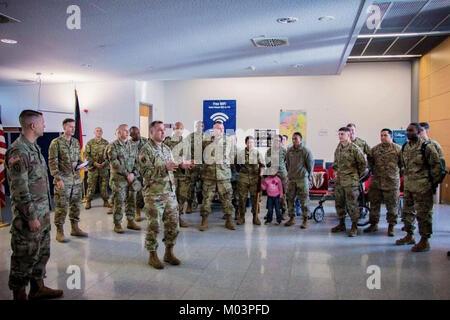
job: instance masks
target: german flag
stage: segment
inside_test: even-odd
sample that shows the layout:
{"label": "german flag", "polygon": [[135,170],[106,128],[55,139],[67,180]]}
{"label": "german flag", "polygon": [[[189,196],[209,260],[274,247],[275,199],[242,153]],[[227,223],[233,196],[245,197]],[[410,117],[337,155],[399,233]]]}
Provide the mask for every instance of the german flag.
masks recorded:
{"label": "german flag", "polygon": [[[83,145],[82,127],[80,111],[79,102],[77,91],[75,88],[75,132],[74,137],[77,138],[80,144],[80,148],[81,158],[84,162]],[[82,178],[83,194],[83,198],[86,194],[85,189],[85,182],[84,184],[85,176],[85,172],[84,170],[80,170],[81,180]]]}

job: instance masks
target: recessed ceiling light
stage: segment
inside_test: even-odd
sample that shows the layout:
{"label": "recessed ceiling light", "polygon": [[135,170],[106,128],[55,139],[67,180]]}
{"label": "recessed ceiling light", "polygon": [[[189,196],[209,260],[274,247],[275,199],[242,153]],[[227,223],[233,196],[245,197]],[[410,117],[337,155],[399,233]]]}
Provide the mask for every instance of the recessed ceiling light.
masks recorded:
{"label": "recessed ceiling light", "polygon": [[83,64],[80,66],[89,68],[92,66],[89,64]]}
{"label": "recessed ceiling light", "polygon": [[300,68],[304,66],[301,64],[295,64],[291,66],[294,68]]}
{"label": "recessed ceiling light", "polygon": [[17,41],[12,39],[1,39],[0,41],[7,44],[17,44]]}
{"label": "recessed ceiling light", "polygon": [[318,20],[322,22],[326,22],[334,20],[336,18],[333,16],[321,16],[323,17],[319,17]]}
{"label": "recessed ceiling light", "polygon": [[277,21],[279,23],[287,24],[292,23],[294,23],[298,21],[298,18],[294,17],[286,17],[282,18],[278,18]]}
{"label": "recessed ceiling light", "polygon": [[252,65],[252,66],[247,67],[248,70],[252,70],[252,71],[256,70],[256,67]]}

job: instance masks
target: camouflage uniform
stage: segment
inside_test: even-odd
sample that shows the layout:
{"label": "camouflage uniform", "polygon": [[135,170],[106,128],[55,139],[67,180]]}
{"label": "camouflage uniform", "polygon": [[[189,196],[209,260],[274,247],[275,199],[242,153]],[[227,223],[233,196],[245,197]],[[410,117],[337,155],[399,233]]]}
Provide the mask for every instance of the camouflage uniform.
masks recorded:
{"label": "camouflage uniform", "polygon": [[231,168],[232,175],[230,180],[232,187],[233,192],[232,197],[232,204],[235,210],[235,218],[237,221],[239,214],[239,199],[238,180],[239,174],[236,169],[236,166],[232,165]]}
{"label": "camouflage uniform", "polygon": [[[108,185],[108,167],[109,165],[104,156],[105,147],[109,144],[107,140],[103,139],[98,140],[94,138],[94,139],[89,140],[85,147],[84,153],[87,160],[90,162],[88,168],[88,187],[86,200],[89,202],[93,199],[98,179],[100,186],[100,192],[103,200],[106,202],[108,201],[107,187]],[[103,168],[97,168],[93,163],[104,164]]]}
{"label": "camouflage uniform", "polygon": [[160,221],[164,222],[164,237],[163,241],[166,246],[174,246],[179,232],[179,220],[178,209],[175,191],[175,183],[172,171],[167,171],[166,166],[168,162],[173,161],[173,157],[170,149],[166,144],[157,145],[151,138],[148,143],[142,148],[139,154],[139,164],[143,177],[144,184],[143,191],[145,206],[145,211],[147,215],[148,225],[145,246],[149,251],[156,251],[158,246],[157,236],[160,231]]}
{"label": "camouflage uniform", "polygon": [[237,186],[239,197],[239,213],[241,218],[245,219],[246,208],[248,193],[250,193],[252,207],[251,211],[254,216],[259,213],[256,211],[258,203],[257,202],[257,197],[259,185],[258,186],[259,172],[259,167],[263,165],[262,157],[256,148],[250,150],[246,147],[245,149],[238,152],[235,158],[235,165],[238,173]]}
{"label": "camouflage uniform", "polygon": [[[286,195],[288,194],[288,186],[289,182],[288,177],[288,172],[286,166],[286,157],[287,149],[280,145],[279,148],[279,154],[278,158],[279,162],[277,175],[278,175],[282,183],[283,187],[283,194]],[[271,162],[272,152],[273,146],[267,150],[266,155],[266,161],[267,161],[266,165],[269,167],[271,166]],[[282,214],[284,214],[287,210],[287,203],[286,196],[283,196],[280,200],[281,204]]]}
{"label": "camouflage uniform", "polygon": [[[72,222],[79,222],[80,208],[82,196],[82,182],[80,174],[76,167],[82,163],[80,149],[79,141],[73,137],[68,141],[62,136],[52,140],[49,149],[49,166],[51,175],[54,177],[54,189],[55,215],[54,219],[55,225],[60,226],[64,225],[68,207],[70,206],[70,210],[69,217]],[[64,182],[64,190],[59,189],[56,183],[61,180]]]}
{"label": "camouflage uniform", "polygon": [[[136,207],[140,209],[143,209],[145,204],[144,201],[143,197],[142,190],[141,190],[136,193]],[[135,144],[138,151],[138,153],[139,153],[141,149],[148,141],[148,139],[144,137],[142,137],[137,141],[130,140],[130,143]],[[141,174],[136,178],[140,181],[141,184],[143,184],[143,178]]]}
{"label": "camouflage uniform", "polygon": [[402,166],[401,161],[401,147],[394,143],[385,144],[381,143],[371,149],[367,157],[369,165],[373,173],[370,184],[369,192],[370,206],[370,224],[378,224],[380,217],[380,208],[383,201],[385,202],[387,210],[387,222],[391,225],[396,225],[397,221],[399,197],[400,175]]}
{"label": "camouflage uniform", "polygon": [[351,142],[353,143],[359,147],[363,153],[367,156],[370,150],[370,148],[367,142],[364,140],[358,137],[357,137]]}
{"label": "camouflage uniform", "polygon": [[[44,278],[46,273],[46,265],[50,256],[50,232],[51,228],[50,219],[50,193],[46,162],[41,153],[40,147],[35,143],[31,143],[21,134],[9,148],[6,153],[5,160],[8,182],[10,187],[11,209],[14,216],[10,230],[11,236],[11,246],[12,250],[9,280],[9,289],[14,290],[27,286],[30,279],[40,280]],[[39,219],[41,227],[39,231],[31,232],[28,225],[28,221]]]}
{"label": "camouflage uniform", "polygon": [[427,145],[425,151],[425,159],[423,159],[421,148],[424,140],[419,138],[417,142],[408,141],[402,153],[402,160],[404,167],[404,205],[402,219],[405,227],[405,231],[409,234],[413,234],[415,227],[414,225],[416,217],[418,222],[420,235],[425,238],[430,238],[432,233],[433,196],[434,190],[429,178],[438,177],[441,169],[439,154],[431,144]]}
{"label": "camouflage uniform", "polygon": [[441,146],[436,140],[431,139],[427,140],[430,141],[430,144],[433,145],[438,153],[440,159],[444,159],[444,155],[443,150]]}
{"label": "camouflage uniform", "polygon": [[202,153],[203,133],[198,133],[194,132],[189,134],[186,138],[187,142],[189,142],[191,146],[190,153],[190,158],[195,160],[195,143],[197,143],[197,148],[199,149],[197,152],[198,159],[200,163],[194,163],[194,166],[190,170],[190,183],[188,203],[191,203],[195,201],[198,192],[197,188],[198,186],[201,191],[202,187],[202,182],[201,177],[203,166],[201,162],[202,157]]}
{"label": "camouflage uniform", "polygon": [[309,181],[312,177],[314,162],[313,155],[309,149],[301,145],[301,146],[297,148],[293,146],[289,148],[286,154],[286,162],[289,181],[287,199],[290,219],[291,218],[295,217],[295,196],[301,201],[301,210],[303,219],[307,218],[309,214]]}
{"label": "camouflage uniform", "polygon": [[344,146],[340,143],[335,151],[334,157],[333,168],[337,172],[337,177],[335,183],[335,190],[334,194],[335,198],[335,205],[337,214],[340,219],[344,219],[347,211],[351,219],[352,223],[357,223],[360,215],[358,199],[359,195],[360,176],[364,173],[367,166],[367,163],[363,153],[359,147],[353,143],[349,143],[349,145]]}
{"label": "camouflage uniform", "polygon": [[[111,144],[109,144],[105,147],[104,152],[104,157],[105,161],[107,161],[109,165],[109,169],[111,173],[112,168],[111,167],[111,161],[109,158],[110,151],[111,147]],[[113,212],[114,198],[114,194],[112,191],[109,197],[109,203],[111,204],[108,210],[108,214],[112,214]],[[110,173],[109,177],[109,181],[108,181],[110,189],[112,190],[112,174]]]}
{"label": "camouflage uniform", "polygon": [[[218,139],[213,136],[203,142],[203,149],[206,156],[211,158],[204,160],[202,175],[203,185],[203,200],[201,208],[201,217],[207,217],[211,212],[211,205],[217,188],[222,203],[224,215],[232,215],[233,210],[233,206],[231,202],[233,192],[231,182],[231,169],[230,165],[234,159],[233,154],[234,149],[230,138],[225,135]],[[216,154],[217,150],[220,154]]]}
{"label": "camouflage uniform", "polygon": [[136,193],[127,179],[128,173],[133,173],[136,180],[139,175],[137,160],[137,147],[129,141],[123,142],[118,139],[111,143],[108,149],[108,158],[110,162],[111,172],[111,177],[110,182],[114,200],[113,206],[114,222],[116,224],[120,224],[123,216],[123,204],[126,203],[125,213],[128,221],[134,221]]}
{"label": "camouflage uniform", "polygon": [[[179,214],[183,214],[184,204],[188,201],[189,197],[191,180],[190,179],[190,170],[184,169],[179,167],[174,173],[176,195],[178,203]],[[186,142],[182,137],[177,138],[175,137],[166,137],[164,143],[171,149],[172,153],[177,145],[177,149],[183,147]],[[176,162],[181,164],[183,153],[183,151],[171,155],[177,157]]]}

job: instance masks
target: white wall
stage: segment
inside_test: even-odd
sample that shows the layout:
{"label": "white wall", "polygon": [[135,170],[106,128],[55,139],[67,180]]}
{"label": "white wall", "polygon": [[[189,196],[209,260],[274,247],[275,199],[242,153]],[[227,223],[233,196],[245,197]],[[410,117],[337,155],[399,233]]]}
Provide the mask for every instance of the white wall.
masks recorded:
{"label": "white wall", "polygon": [[[237,128],[245,130],[258,128],[265,129],[279,129],[279,109],[301,109],[307,111],[307,145],[312,151],[315,158],[332,161],[334,150],[337,144],[337,129],[351,122],[357,124],[357,135],[366,140],[372,146],[379,143],[379,129],[386,127],[394,129],[405,128],[410,121],[411,69],[409,62],[391,62],[387,63],[360,63],[347,65],[340,76],[249,78],[211,79],[183,81],[165,81],[165,121],[173,123],[180,120],[184,122],[186,128],[192,131],[194,121],[202,118],[203,100],[218,99],[237,99]],[[319,136],[320,129],[328,129],[328,136]],[[242,143],[243,135],[237,137]]]}
{"label": "white wall", "polygon": [[[163,118],[164,114],[163,91],[163,85],[157,82],[147,83],[140,83],[130,80],[126,81],[99,82],[93,83],[81,83],[76,85],[79,99],[84,138],[84,144],[92,137],[95,127],[102,126],[104,133],[104,138],[110,141],[114,139],[114,132],[118,125],[122,123],[139,126],[139,102],[149,103],[154,105],[155,116]],[[2,116],[3,126],[19,126],[18,117],[21,111],[28,108],[37,109],[38,101],[38,85],[33,85],[0,87],[0,104],[2,108]],[[75,102],[73,84],[54,84],[50,85],[42,85],[40,104],[41,110],[61,111],[73,113]],[[61,121],[67,117],[73,117],[73,114],[60,114],[44,113],[46,124],[46,131],[53,132],[61,131]],[[88,109],[87,113],[82,111]]]}

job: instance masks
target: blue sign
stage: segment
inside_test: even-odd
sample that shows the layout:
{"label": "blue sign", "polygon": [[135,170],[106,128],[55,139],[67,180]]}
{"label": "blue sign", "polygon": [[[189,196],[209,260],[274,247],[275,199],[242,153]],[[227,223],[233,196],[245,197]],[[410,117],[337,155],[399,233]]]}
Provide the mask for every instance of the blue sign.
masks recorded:
{"label": "blue sign", "polygon": [[236,131],[236,100],[203,100],[203,113],[204,131],[212,129],[215,121],[221,121],[224,125],[225,134],[227,130],[231,130]]}
{"label": "blue sign", "polygon": [[403,144],[407,142],[406,130],[393,130],[393,139],[394,143],[399,144],[397,145],[403,146]]}

